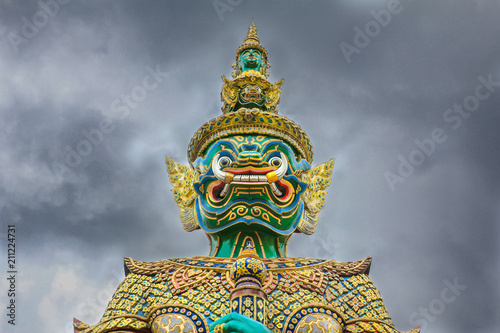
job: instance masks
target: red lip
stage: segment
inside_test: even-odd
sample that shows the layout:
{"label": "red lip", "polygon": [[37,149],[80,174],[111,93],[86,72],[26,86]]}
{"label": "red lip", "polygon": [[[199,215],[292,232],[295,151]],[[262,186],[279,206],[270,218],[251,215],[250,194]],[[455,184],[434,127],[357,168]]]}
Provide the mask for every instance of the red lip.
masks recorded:
{"label": "red lip", "polygon": [[276,171],[276,168],[271,167],[263,168],[258,168],[248,167],[246,168],[233,169],[229,168],[222,171],[227,172],[229,172],[236,175],[237,174],[249,174],[260,175],[264,175],[272,171]]}

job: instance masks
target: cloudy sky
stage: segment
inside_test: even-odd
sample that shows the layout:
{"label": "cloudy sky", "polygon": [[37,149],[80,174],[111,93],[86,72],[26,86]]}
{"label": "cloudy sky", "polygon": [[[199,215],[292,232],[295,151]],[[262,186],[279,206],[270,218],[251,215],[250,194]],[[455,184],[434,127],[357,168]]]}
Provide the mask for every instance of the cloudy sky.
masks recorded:
{"label": "cloudy sky", "polygon": [[152,261],[164,258],[207,254],[207,241],[201,230],[189,234],[182,229],[165,168],[164,155],[186,164],[186,148],[193,133],[206,121],[220,114],[221,75],[230,76],[235,49],[241,44],[253,16],[261,42],[269,53],[272,82],[285,78],[279,112],[300,124],[310,137],[315,149],[314,165],[336,158],[332,183],[316,236],[295,235],[288,248],[291,256],[335,258],[346,262],[373,255],[372,276],[398,329],[405,330],[420,324],[426,333],[449,332],[497,333],[500,322],[499,254],[500,190],[500,109],[500,2],[496,0],[455,1],[389,0],[287,1],[264,2],[243,0],[191,1],[1,1],[0,6],[0,171],[1,265],[0,306],[5,313],[8,302],[7,225],[16,225],[16,326],[9,325],[5,314],[1,315],[1,332],[70,333],[72,316],[93,324],[98,321],[115,288],[123,277],[123,256]]}

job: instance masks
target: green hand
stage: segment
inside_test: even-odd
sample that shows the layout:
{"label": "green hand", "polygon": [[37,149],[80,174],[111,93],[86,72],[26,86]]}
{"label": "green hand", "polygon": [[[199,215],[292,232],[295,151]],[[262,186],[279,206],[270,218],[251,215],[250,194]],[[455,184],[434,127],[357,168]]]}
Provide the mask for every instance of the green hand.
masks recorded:
{"label": "green hand", "polygon": [[[238,313],[231,313],[213,322],[210,326],[210,333],[271,333],[273,332],[261,323],[254,320]],[[216,332],[214,330],[217,325],[223,325],[222,331]]]}

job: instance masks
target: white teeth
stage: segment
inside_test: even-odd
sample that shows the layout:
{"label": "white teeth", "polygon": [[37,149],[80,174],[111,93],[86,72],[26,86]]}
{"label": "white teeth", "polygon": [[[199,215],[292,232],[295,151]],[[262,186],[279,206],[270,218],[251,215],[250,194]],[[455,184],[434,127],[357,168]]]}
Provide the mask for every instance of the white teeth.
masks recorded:
{"label": "white teeth", "polygon": [[[248,175],[235,175],[232,180],[234,182],[266,182],[267,184],[268,180],[265,175],[250,175],[246,174]],[[272,192],[277,196],[280,197],[283,195],[282,193],[277,187],[275,182],[270,183],[270,184]],[[220,194],[220,197],[223,198],[225,197],[229,189],[229,184],[231,183],[225,183],[223,188]]]}
{"label": "white teeth", "polygon": [[258,182],[259,180],[259,176],[257,175],[250,175],[249,178],[250,181],[253,182]]}
{"label": "white teeth", "polygon": [[273,193],[277,196],[283,196],[282,192],[278,189],[275,182],[277,176],[278,181],[286,174],[287,168],[288,163],[286,163],[287,160],[285,155],[280,151],[280,156],[282,161],[281,166],[272,173],[275,174],[274,179],[269,178],[265,175],[241,174],[234,175],[229,172],[225,172],[220,169],[218,161],[219,161],[219,153],[215,156],[212,162],[212,170],[215,176],[221,181],[225,183],[220,195],[221,199],[225,197],[229,189],[229,184],[232,182],[263,182],[270,183],[271,189]]}
{"label": "white teeth", "polygon": [[267,177],[264,175],[243,174],[242,174],[238,174],[240,175],[234,175],[232,181],[239,182],[267,182]]}

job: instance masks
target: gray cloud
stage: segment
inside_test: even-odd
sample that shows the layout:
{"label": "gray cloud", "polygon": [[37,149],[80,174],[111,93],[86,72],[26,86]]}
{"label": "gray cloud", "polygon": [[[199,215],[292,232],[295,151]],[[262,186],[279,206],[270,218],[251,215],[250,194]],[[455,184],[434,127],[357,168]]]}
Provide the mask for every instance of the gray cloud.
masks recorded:
{"label": "gray cloud", "polygon": [[[37,20],[38,2],[3,1],[0,5],[0,72],[0,198],[2,234],[8,224],[16,223],[18,234],[21,309],[17,329],[67,332],[71,316],[95,323],[107,304],[89,296],[117,285],[124,255],[144,260],[207,254],[206,238],[201,232],[185,233],[181,227],[165,169],[164,154],[186,164],[186,147],[192,135],[205,121],[220,115],[220,75],[230,76],[235,51],[244,39],[251,17],[255,17],[259,38],[270,54],[272,80],[285,79],[279,112],[298,122],[309,134],[314,145],[316,165],[336,157],[333,180],[315,236],[296,235],[290,242],[289,255],[355,260],[370,255],[374,257],[371,274],[397,327],[406,331],[416,322],[427,325],[424,332],[494,332],[499,322],[498,245],[500,206],[498,166],[500,86],[454,129],[442,116],[476,92],[480,76],[500,82],[498,1],[441,2],[400,0],[400,11],[391,18],[348,62],[339,44],[355,45],[356,27],[363,32],[376,13],[388,9],[389,1],[307,1],[243,2],[219,15],[211,2],[93,2],[71,1],[63,5],[28,38],[23,35],[23,24]],[[391,189],[383,174],[388,172],[398,175],[399,155],[408,160],[420,148],[414,141],[430,139],[435,128],[441,128],[446,136],[414,171]],[[438,305],[442,290],[455,281],[468,287],[433,318],[426,318],[419,309]],[[159,84],[131,107],[124,98],[138,92],[149,72],[148,68],[163,72]],[[67,164],[68,151],[80,149],[81,161]],[[12,33],[25,39],[12,49]],[[118,113],[113,105],[128,106],[127,113]],[[91,142],[85,133],[103,132]],[[12,332],[12,327],[2,320],[3,331]]]}

